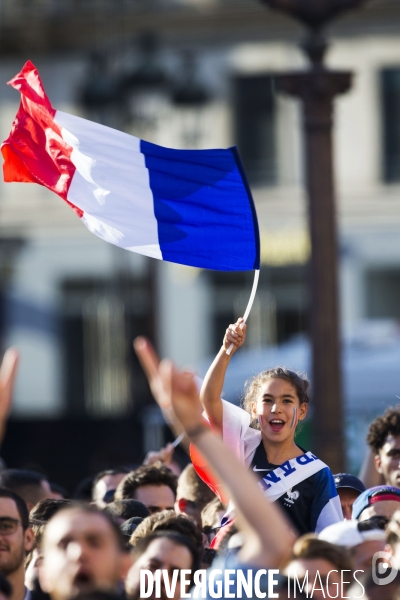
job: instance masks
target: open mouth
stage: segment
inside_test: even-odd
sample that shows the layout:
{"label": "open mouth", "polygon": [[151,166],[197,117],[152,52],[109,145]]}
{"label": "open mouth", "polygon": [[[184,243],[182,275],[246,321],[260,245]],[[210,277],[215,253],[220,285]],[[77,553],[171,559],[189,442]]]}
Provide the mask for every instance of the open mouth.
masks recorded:
{"label": "open mouth", "polygon": [[92,578],[87,572],[81,571],[83,572],[78,572],[74,579],[74,584],[79,588],[87,586],[92,584]]}
{"label": "open mouth", "polygon": [[283,428],[285,424],[286,423],[282,420],[278,419],[274,419],[270,421],[269,420],[269,424],[272,430],[272,431],[277,432],[281,431]]}

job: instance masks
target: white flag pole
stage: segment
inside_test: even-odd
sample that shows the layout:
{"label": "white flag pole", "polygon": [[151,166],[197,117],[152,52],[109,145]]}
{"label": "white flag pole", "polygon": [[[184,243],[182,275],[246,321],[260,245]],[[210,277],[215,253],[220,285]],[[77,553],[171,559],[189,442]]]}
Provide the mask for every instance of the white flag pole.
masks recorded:
{"label": "white flag pole", "polygon": [[[240,327],[243,328],[243,327],[246,322],[251,310],[255,297],[258,285],[260,271],[259,270],[255,270],[253,285],[251,293],[247,307],[245,311],[243,319],[244,319]],[[234,346],[233,342],[231,344],[227,351],[226,352],[227,355],[230,355]]]}

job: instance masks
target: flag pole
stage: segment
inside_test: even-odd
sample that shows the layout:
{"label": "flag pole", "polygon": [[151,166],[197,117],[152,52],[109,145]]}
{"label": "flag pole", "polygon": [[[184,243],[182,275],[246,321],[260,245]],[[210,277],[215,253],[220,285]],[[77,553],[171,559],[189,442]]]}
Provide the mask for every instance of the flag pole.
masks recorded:
{"label": "flag pole", "polygon": [[[258,285],[260,271],[259,270],[255,270],[254,274],[254,278],[253,285],[251,293],[248,304],[245,311],[242,324],[240,326],[242,329],[246,322],[251,310],[255,297]],[[231,344],[227,351],[226,352],[227,355],[230,355],[234,346],[233,342]]]}

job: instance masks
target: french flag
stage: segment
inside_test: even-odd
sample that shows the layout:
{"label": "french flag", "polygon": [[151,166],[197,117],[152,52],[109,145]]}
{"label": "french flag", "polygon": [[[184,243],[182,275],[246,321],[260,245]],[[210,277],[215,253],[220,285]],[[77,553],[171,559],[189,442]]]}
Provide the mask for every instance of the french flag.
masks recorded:
{"label": "french flag", "polygon": [[4,181],[39,183],[55,192],[71,206],[89,230],[104,240],[128,250],[159,259],[201,268],[226,271],[259,269],[260,251],[257,217],[250,190],[236,148],[203,150],[181,150],[162,147],[121,132],[54,109],[46,94],[37,69],[29,60],[9,84],[21,92],[21,102],[9,136],[2,145]]}

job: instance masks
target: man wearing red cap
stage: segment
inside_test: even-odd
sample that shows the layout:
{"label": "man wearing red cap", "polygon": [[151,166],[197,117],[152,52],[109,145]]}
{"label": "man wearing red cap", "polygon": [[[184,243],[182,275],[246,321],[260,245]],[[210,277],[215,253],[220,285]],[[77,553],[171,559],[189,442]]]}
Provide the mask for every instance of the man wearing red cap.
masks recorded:
{"label": "man wearing red cap", "polygon": [[355,501],[353,505],[352,518],[359,521],[363,521],[375,516],[382,516],[391,519],[396,510],[400,510],[400,488],[382,485],[370,488],[361,494]]}

